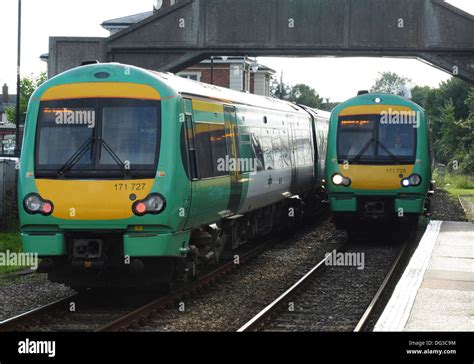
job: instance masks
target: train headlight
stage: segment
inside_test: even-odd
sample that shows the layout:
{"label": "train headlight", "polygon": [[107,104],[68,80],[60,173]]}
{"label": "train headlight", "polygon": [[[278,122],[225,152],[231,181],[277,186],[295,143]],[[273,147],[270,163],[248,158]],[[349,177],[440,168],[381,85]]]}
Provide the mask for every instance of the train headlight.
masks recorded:
{"label": "train headlight", "polygon": [[413,174],[413,175],[409,177],[410,182],[411,186],[418,186],[420,185],[422,180],[421,176],[417,174]]}
{"label": "train headlight", "polygon": [[417,174],[414,174],[407,178],[405,178],[401,181],[401,185],[404,187],[415,187],[420,185],[422,181],[422,180],[421,176]]}
{"label": "train headlight", "polygon": [[339,174],[335,174],[332,178],[332,180],[333,184],[338,185],[342,185],[344,180],[343,176]]}
{"label": "train headlight", "polygon": [[41,214],[45,216],[51,215],[54,209],[54,204],[50,201],[44,200],[41,196],[35,193],[31,193],[24,198],[23,205],[26,212],[30,214]]}
{"label": "train headlight", "polygon": [[335,174],[334,176],[333,174],[332,180],[333,184],[339,186],[343,186],[347,187],[350,186],[351,182],[352,181],[348,178],[340,174]]}
{"label": "train headlight", "polygon": [[132,209],[133,213],[138,216],[142,216],[148,214],[152,214],[156,215],[162,212],[166,207],[166,200],[161,194],[155,193],[150,195],[142,201],[137,201],[133,204]]}

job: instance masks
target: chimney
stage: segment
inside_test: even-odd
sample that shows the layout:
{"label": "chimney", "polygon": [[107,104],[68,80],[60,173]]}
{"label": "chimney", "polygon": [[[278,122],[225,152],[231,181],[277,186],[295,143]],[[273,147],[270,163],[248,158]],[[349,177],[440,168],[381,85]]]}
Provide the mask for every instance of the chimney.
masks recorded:
{"label": "chimney", "polygon": [[154,0],[154,10],[155,12],[160,10],[165,9],[176,4],[179,1],[177,0]]}
{"label": "chimney", "polygon": [[8,87],[7,84],[4,84],[2,88],[2,102],[4,103],[8,103],[9,101]]}

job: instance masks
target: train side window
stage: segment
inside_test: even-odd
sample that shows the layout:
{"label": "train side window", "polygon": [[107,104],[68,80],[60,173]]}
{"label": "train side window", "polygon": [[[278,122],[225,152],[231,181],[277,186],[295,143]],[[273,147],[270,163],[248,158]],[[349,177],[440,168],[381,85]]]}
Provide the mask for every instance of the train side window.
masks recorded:
{"label": "train side window", "polygon": [[251,135],[251,141],[253,157],[256,162],[256,166],[258,172],[259,171],[265,170],[264,157],[264,155],[262,145],[260,138],[260,130],[256,128],[252,130],[250,137]]}
{"label": "train side window", "polygon": [[195,123],[195,127],[196,131],[195,136],[195,142],[197,154],[199,173],[199,178],[209,178],[214,176],[214,169],[213,165],[211,145],[210,138],[210,131],[209,124],[203,123]]}
{"label": "train side window", "polygon": [[198,179],[197,170],[197,159],[196,152],[195,141],[192,123],[192,115],[186,113],[185,120],[185,128],[187,136],[187,142],[189,153],[189,163],[191,179]]}
{"label": "train side window", "polygon": [[228,168],[226,168],[226,160],[227,150],[226,141],[225,128],[224,124],[209,124],[210,138],[211,147],[212,153],[212,161],[214,176],[224,176],[229,174]]}
{"label": "train side window", "polygon": [[282,150],[283,161],[285,168],[290,167],[291,165],[290,147],[289,138],[288,132],[286,130],[282,130],[281,132]]}
{"label": "train side window", "polygon": [[261,141],[264,157],[264,163],[265,167],[267,170],[271,170],[275,169],[273,152],[272,137],[268,130],[264,130],[262,134]]}
{"label": "train side window", "polygon": [[300,130],[295,130],[295,134],[296,138],[295,143],[295,152],[297,161],[296,166],[301,166],[305,165],[305,153],[304,136],[302,131]]}
{"label": "train side window", "polygon": [[279,131],[274,129],[273,134],[272,144],[273,146],[273,157],[274,161],[275,169],[280,169],[284,168],[283,158],[282,151],[282,142],[279,135]]}
{"label": "train side window", "polygon": [[313,151],[311,142],[312,136],[311,138],[311,133],[308,129],[308,131],[303,131],[304,135],[304,140],[305,160],[305,164],[308,165],[312,164],[314,162],[313,157]]}

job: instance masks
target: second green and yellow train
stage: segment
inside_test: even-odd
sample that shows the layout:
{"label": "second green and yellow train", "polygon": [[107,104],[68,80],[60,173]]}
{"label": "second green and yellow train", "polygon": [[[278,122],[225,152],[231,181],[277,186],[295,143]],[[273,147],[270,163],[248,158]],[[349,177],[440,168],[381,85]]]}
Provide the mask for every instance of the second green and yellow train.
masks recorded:
{"label": "second green and yellow train", "polygon": [[366,92],[339,105],[331,112],[326,163],[326,185],[332,212],[336,223],[343,228],[355,228],[362,222],[392,223],[398,222],[416,223],[419,216],[430,212],[430,197],[435,189],[432,179],[433,157],[431,142],[430,124],[422,108],[407,98],[390,94]]}

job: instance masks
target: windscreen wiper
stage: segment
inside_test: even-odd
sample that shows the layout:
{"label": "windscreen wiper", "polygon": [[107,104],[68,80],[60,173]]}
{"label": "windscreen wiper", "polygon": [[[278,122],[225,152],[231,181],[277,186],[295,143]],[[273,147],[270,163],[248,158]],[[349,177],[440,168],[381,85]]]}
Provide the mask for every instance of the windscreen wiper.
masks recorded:
{"label": "windscreen wiper", "polygon": [[366,144],[362,149],[352,160],[353,163],[358,163],[360,159],[367,150],[375,140],[373,137],[366,143]]}
{"label": "windscreen wiper", "polygon": [[57,172],[58,175],[62,177],[66,173],[72,169],[82,158],[88,150],[90,146],[92,146],[95,140],[91,137],[86,140],[86,141],[66,162]]}
{"label": "windscreen wiper", "polygon": [[385,150],[392,160],[399,165],[401,164],[400,160],[387,148],[379,141],[378,140],[378,145],[384,150]]}
{"label": "windscreen wiper", "polygon": [[130,176],[130,170],[126,168],[125,164],[109,145],[103,138],[99,138],[98,141],[99,141],[99,145],[103,145],[105,150],[108,152],[118,166],[119,166],[125,177]]}

